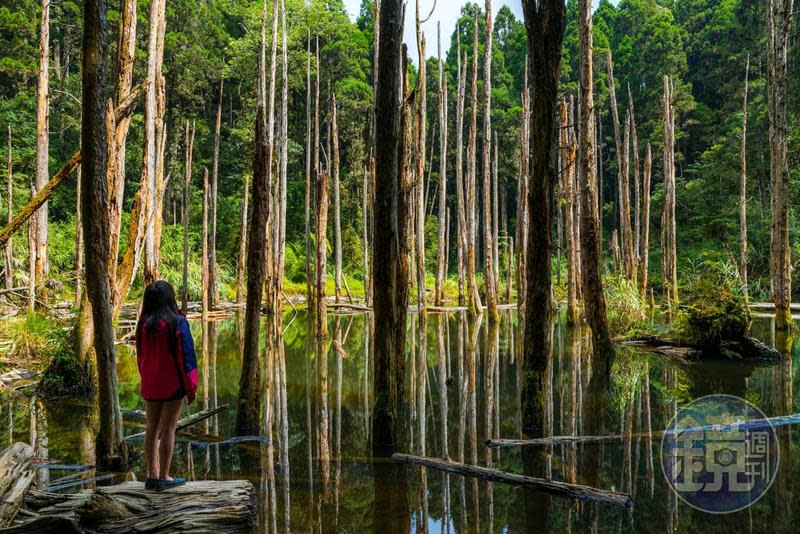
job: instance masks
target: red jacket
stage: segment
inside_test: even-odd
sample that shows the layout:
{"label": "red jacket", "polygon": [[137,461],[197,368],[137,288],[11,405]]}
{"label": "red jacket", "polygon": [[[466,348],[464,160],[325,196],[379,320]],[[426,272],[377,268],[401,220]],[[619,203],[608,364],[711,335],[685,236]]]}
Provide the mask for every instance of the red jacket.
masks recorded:
{"label": "red jacket", "polygon": [[[196,393],[198,384],[196,355],[193,341],[188,322],[183,315],[178,315],[176,331],[171,332],[166,321],[161,321],[159,325],[150,332],[142,326],[136,336],[137,362],[141,379],[140,392],[144,399],[150,401],[161,401],[177,399],[185,395],[193,399]],[[170,347],[170,336],[174,336],[174,354]]]}

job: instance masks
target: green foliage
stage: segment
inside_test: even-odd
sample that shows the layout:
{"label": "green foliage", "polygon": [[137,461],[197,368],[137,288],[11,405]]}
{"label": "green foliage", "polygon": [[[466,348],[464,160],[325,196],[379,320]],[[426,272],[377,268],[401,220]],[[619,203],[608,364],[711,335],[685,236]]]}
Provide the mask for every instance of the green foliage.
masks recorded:
{"label": "green foliage", "polygon": [[609,329],[613,337],[624,337],[632,334],[644,328],[644,320],[646,316],[646,304],[642,302],[640,290],[629,280],[624,276],[615,274],[604,277],[604,292],[606,301]]}
{"label": "green foliage", "polygon": [[674,313],[672,328],[673,333],[682,339],[686,339],[697,345],[711,347],[718,347],[721,341],[739,339],[746,335],[751,323],[751,314],[746,297],[739,282],[736,266],[723,260],[710,258],[701,262],[684,275],[680,294],[682,299]]}

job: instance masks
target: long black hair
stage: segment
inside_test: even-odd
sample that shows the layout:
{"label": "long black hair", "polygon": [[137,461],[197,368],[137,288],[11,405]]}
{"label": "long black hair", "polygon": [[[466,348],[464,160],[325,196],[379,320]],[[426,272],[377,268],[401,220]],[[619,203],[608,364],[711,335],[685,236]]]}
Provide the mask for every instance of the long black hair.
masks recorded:
{"label": "long black hair", "polygon": [[168,336],[170,350],[174,355],[176,347],[176,339],[177,325],[179,313],[173,287],[167,281],[159,280],[150,284],[145,288],[140,316],[137,325],[136,338],[138,347],[142,337],[143,332],[151,333],[159,326],[161,322],[165,322],[171,335]]}

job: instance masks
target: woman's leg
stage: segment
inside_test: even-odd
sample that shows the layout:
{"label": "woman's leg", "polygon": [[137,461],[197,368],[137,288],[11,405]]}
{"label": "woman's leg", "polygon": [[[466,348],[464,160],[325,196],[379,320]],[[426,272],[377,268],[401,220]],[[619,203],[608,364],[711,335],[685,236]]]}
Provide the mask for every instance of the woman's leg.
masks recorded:
{"label": "woman's leg", "polygon": [[146,417],[146,429],[144,441],[144,447],[147,471],[147,477],[157,479],[159,474],[159,460],[157,452],[159,433],[159,424],[162,413],[162,407],[163,403],[157,402],[145,401]]}
{"label": "woman's leg", "polygon": [[164,480],[170,480],[169,474],[175,442],[175,432],[179,414],[183,402],[183,398],[172,401],[168,401],[163,403],[159,424],[160,436],[160,441],[158,446],[159,466],[159,474],[158,478]]}

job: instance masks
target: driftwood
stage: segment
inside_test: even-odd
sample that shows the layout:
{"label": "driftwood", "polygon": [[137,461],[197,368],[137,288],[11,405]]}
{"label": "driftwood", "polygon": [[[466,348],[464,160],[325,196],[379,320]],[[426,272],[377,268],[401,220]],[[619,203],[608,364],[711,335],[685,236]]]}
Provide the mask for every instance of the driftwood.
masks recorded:
{"label": "driftwood", "polygon": [[[779,427],[800,424],[800,413],[791,415],[779,416],[764,419],[756,419],[741,421],[724,425],[708,425],[696,427],[670,429],[648,433],[636,433],[626,437],[635,438],[660,438],[668,434],[675,434],[687,432],[702,432],[713,431],[725,432],[738,430],[742,431],[757,430],[769,427]],[[590,436],[556,436],[532,439],[489,439],[484,443],[490,448],[505,448],[519,446],[523,447],[536,446],[550,446],[572,444],[594,444],[620,442],[627,436],[619,434],[620,435]]]}
{"label": "driftwood", "polygon": [[[195,413],[179,420],[176,427],[176,432],[178,432],[209,418],[227,409],[229,404],[224,404],[215,408]],[[138,438],[144,438],[145,432],[135,434],[124,437],[125,440],[130,440]]]}
{"label": "driftwood", "polygon": [[263,444],[269,444],[270,440],[266,435],[255,435],[253,436],[237,436],[222,440],[216,440],[192,441],[190,446],[193,448],[202,450],[211,446],[220,446],[246,444],[252,443]]}
{"label": "driftwood", "polygon": [[86,479],[72,476],[64,477],[53,482],[41,491],[54,492],[86,484],[110,481],[116,476],[112,474],[108,474]]}
{"label": "driftwood", "polygon": [[0,457],[0,527],[5,527],[10,525],[14,519],[33,480],[36,471],[30,468],[34,453],[32,446],[18,442],[5,449]]}
{"label": "driftwood", "polygon": [[147,532],[183,532],[220,534],[253,531],[256,516],[253,486],[247,481],[237,480],[233,481],[210,481],[194,482],[162,492],[145,491],[143,482],[127,482],[119,485],[80,491],[72,494],[57,494],[31,490],[25,504],[39,516],[3,532],[57,532],[61,533],[82,532],[112,533]]}
{"label": "driftwood", "polygon": [[29,380],[36,377],[38,373],[27,369],[17,368],[0,375],[0,387],[8,387],[20,380]]}
{"label": "driftwood", "polygon": [[586,486],[531,477],[468,464],[434,458],[414,456],[405,454],[396,453],[391,456],[395,461],[423,466],[460,475],[469,476],[489,481],[509,483],[567,498],[604,503],[624,507],[629,507],[633,506],[633,500],[628,494],[594,488]]}

